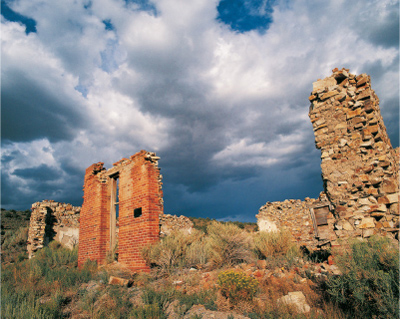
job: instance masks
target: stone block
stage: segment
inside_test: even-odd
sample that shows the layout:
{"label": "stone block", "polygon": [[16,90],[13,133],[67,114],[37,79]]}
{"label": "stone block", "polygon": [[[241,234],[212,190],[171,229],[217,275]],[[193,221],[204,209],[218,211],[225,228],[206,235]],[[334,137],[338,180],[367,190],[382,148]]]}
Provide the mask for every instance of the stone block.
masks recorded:
{"label": "stone block", "polygon": [[374,228],[375,226],[375,219],[371,217],[367,217],[362,219],[360,224],[359,224],[358,228],[364,229],[365,228]]}
{"label": "stone block", "polygon": [[381,187],[380,185],[380,192],[383,194],[389,194],[398,192],[398,187],[394,181],[392,180],[384,180],[382,183]]}
{"label": "stone block", "polygon": [[378,199],[378,203],[381,204],[387,204],[398,203],[399,201],[399,193],[393,193],[395,194],[390,194],[383,196],[379,198]]}
{"label": "stone block", "polygon": [[108,284],[111,285],[116,285],[123,286],[127,287],[129,284],[129,280],[127,279],[122,278],[114,276],[110,276]]}

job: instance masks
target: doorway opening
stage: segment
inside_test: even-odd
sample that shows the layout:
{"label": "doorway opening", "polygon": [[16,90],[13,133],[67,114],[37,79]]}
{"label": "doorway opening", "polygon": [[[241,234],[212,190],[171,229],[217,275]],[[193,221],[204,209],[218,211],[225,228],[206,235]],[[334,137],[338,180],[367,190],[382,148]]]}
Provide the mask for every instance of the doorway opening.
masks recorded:
{"label": "doorway opening", "polygon": [[111,261],[118,261],[118,240],[119,226],[118,228],[119,222],[119,175],[118,173],[110,177],[111,179],[111,198],[110,203],[111,201],[110,214],[110,257]]}

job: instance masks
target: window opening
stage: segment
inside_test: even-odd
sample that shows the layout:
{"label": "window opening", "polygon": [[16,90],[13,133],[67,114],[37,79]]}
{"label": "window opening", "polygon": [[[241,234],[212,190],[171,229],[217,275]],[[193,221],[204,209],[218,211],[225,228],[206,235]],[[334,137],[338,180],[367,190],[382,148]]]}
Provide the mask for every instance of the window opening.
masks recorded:
{"label": "window opening", "polygon": [[134,218],[138,218],[138,217],[142,216],[142,209],[141,207],[139,208],[134,209]]}

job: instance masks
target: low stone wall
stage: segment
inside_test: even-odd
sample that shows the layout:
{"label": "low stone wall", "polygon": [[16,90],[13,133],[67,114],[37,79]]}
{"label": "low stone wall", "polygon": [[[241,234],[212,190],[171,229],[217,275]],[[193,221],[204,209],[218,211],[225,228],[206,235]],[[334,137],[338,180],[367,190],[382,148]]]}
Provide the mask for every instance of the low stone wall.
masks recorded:
{"label": "low stone wall", "polygon": [[55,240],[59,242],[64,246],[72,249],[74,247],[78,244],[79,234],[79,218],[81,208],[73,206],[70,204],[56,202],[52,200],[46,200],[32,204],[32,211],[28,235],[28,243],[27,248],[30,259],[37,250],[45,246],[47,246],[50,241]]}
{"label": "low stone wall", "polygon": [[[328,212],[326,216],[326,220],[318,226],[312,215],[314,213],[309,209],[322,206],[330,206],[324,193],[321,193],[319,200],[306,197],[304,201],[291,199],[280,202],[268,202],[260,208],[257,216],[257,223],[260,231],[271,231],[288,230],[292,235],[294,240],[301,245],[314,249],[319,245],[324,243],[327,238],[333,237],[329,229],[333,229],[334,217],[332,213]],[[321,236],[320,240],[316,238],[317,234]]]}
{"label": "low stone wall", "polygon": [[193,226],[193,222],[187,217],[181,215],[179,217],[175,215],[163,214],[164,215],[160,215],[160,234],[161,236],[165,236],[169,235],[173,232],[178,231],[180,231],[186,234],[190,234],[192,232]]}

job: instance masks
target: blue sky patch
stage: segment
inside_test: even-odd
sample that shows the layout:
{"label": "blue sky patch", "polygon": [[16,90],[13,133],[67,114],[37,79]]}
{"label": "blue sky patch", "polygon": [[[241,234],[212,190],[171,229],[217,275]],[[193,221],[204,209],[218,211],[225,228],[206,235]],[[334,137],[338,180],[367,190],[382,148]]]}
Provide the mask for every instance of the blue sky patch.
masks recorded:
{"label": "blue sky patch", "polygon": [[78,84],[78,85],[74,87],[74,89],[81,93],[86,99],[87,97],[88,91],[89,91],[87,87],[81,84]]}
{"label": "blue sky patch", "polygon": [[111,31],[115,30],[115,29],[110,19],[107,19],[102,21],[105,26],[105,29],[109,31]]}
{"label": "blue sky patch", "polygon": [[25,25],[26,29],[25,28],[25,33],[28,34],[32,32],[36,33],[37,32],[36,27],[37,22],[33,19],[22,15],[14,11],[7,5],[6,1],[2,0],[1,3],[1,14],[6,20],[14,22],[18,22],[24,25]]}
{"label": "blue sky patch", "polygon": [[267,30],[272,22],[273,5],[275,1],[263,0],[223,0],[219,2],[217,9],[218,13],[217,21],[218,20],[230,26],[232,30],[240,32],[245,32],[253,30],[256,30],[262,33]]}
{"label": "blue sky patch", "polygon": [[127,5],[132,4],[137,7],[136,10],[142,11],[146,11],[151,12],[155,15],[157,15],[157,10],[155,6],[151,1],[147,0],[124,0]]}

